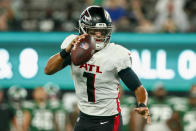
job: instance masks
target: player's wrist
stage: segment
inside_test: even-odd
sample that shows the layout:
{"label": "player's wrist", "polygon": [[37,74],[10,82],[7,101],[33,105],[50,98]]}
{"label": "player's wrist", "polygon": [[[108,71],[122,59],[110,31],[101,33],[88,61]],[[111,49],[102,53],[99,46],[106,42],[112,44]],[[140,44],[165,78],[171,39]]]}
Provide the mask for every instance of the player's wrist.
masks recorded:
{"label": "player's wrist", "polygon": [[64,59],[71,54],[69,53],[64,49],[60,52],[60,56]]}

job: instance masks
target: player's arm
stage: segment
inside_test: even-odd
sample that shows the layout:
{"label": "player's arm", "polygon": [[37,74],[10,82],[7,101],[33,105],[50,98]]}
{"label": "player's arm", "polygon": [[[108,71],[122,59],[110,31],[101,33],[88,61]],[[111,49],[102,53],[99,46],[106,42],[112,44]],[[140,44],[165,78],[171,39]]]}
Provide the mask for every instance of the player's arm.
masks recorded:
{"label": "player's arm", "polygon": [[51,75],[59,71],[68,65],[72,64],[71,63],[71,58],[70,53],[74,45],[78,44],[81,41],[79,40],[84,38],[86,34],[82,35],[80,35],[73,39],[65,49],[62,49],[62,51],[56,54],[51,57],[50,58],[48,61],[46,66],[44,70],[45,74],[50,75]]}
{"label": "player's arm", "polygon": [[138,77],[133,70],[129,67],[128,68],[121,70],[118,74],[121,79],[125,84],[127,87],[133,91],[134,91],[135,95],[137,99],[138,107],[134,110],[137,112],[143,116],[144,116],[145,119],[147,119],[147,122],[150,123],[150,120],[149,111],[147,107],[147,103],[148,97],[147,92],[143,86],[142,85]]}
{"label": "player's arm", "polygon": [[56,113],[54,113],[53,124],[54,122],[55,131],[60,131],[60,129],[58,125],[57,118],[56,120],[57,116],[56,118]]}
{"label": "player's arm", "polygon": [[137,97],[138,106],[139,107],[135,108],[135,111],[142,115],[146,120],[147,118],[147,123],[150,124],[151,122],[150,114],[147,106],[147,101],[148,97],[147,92],[143,86],[142,85],[140,86],[134,91],[135,93],[136,99]]}
{"label": "player's arm", "polygon": [[14,128],[14,130],[18,131],[16,130],[18,130],[18,126],[16,116],[16,111],[14,111],[14,110],[11,106],[9,109],[9,116],[11,120],[11,123]]}
{"label": "player's arm", "polygon": [[50,75],[51,75],[57,72],[62,69],[69,64],[70,64],[71,60],[70,55],[70,53],[68,53],[64,50],[61,51],[61,52],[54,55],[49,59],[46,66],[44,70],[45,74]]}
{"label": "player's arm", "polygon": [[22,124],[23,131],[28,131],[30,124],[31,118],[31,116],[28,110],[27,112],[25,109],[23,116],[23,126]]}
{"label": "player's arm", "polygon": [[172,115],[166,122],[166,123],[170,129],[172,131],[182,131],[183,130],[182,126],[183,127],[180,116],[180,113],[176,111],[174,111]]}
{"label": "player's arm", "polygon": [[16,131],[18,130],[18,128],[17,119],[15,115],[14,117],[11,121],[12,124]]}
{"label": "player's arm", "polygon": [[70,53],[72,48],[75,43],[75,40],[73,40],[67,47],[60,52],[56,54],[51,57],[50,58],[48,61],[46,66],[44,70],[45,74],[50,75],[51,75],[59,71],[65,67],[65,66],[70,65],[71,61]]}

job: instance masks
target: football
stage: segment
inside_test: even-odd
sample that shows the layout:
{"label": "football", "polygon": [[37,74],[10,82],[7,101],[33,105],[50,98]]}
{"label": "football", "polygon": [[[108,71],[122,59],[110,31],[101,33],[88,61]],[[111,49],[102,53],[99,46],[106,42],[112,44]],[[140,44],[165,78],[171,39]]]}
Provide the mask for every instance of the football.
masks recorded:
{"label": "football", "polygon": [[74,65],[78,66],[83,64],[90,60],[93,55],[95,51],[95,42],[94,38],[93,38],[89,35],[88,34],[85,38],[80,40],[80,43],[77,44],[72,48],[71,53],[71,59]]}

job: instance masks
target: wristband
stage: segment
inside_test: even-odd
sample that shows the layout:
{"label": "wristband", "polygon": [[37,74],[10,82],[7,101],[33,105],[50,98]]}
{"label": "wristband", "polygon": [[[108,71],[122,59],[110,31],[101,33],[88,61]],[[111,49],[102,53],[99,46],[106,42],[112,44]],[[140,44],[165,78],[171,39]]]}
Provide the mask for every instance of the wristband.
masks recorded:
{"label": "wristband", "polygon": [[141,103],[136,107],[145,107],[147,106],[143,103]]}
{"label": "wristband", "polygon": [[68,54],[64,48],[60,53],[60,56],[64,59],[71,54],[69,52]]}

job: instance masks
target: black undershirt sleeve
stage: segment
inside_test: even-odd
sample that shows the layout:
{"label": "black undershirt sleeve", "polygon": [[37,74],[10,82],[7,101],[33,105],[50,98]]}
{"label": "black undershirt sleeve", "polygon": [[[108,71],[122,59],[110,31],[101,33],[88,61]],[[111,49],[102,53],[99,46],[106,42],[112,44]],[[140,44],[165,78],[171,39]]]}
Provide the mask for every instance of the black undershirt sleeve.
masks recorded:
{"label": "black undershirt sleeve", "polygon": [[142,85],[138,77],[135,73],[131,68],[127,68],[125,69],[124,69],[119,72],[118,73],[119,76],[124,83],[130,90],[135,91],[138,87]]}
{"label": "black undershirt sleeve", "polygon": [[63,67],[66,67],[67,65],[71,65],[71,55],[68,55],[68,57],[67,55],[65,59],[64,57]]}
{"label": "black undershirt sleeve", "polygon": [[64,59],[63,66],[64,67],[68,66],[66,65],[71,65],[71,57],[70,53],[67,53],[64,48],[60,53],[60,56]]}

